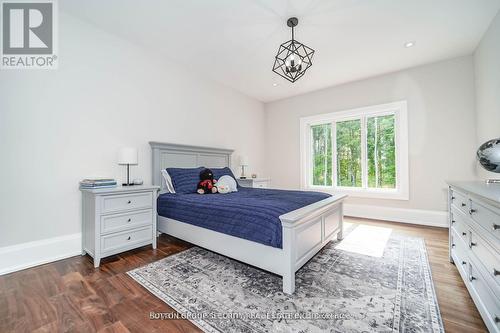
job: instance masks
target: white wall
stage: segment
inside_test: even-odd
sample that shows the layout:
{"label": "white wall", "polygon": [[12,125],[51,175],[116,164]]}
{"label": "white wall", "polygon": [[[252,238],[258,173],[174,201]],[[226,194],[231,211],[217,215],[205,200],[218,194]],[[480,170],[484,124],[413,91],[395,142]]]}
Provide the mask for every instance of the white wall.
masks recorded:
{"label": "white wall", "polygon": [[[475,76],[476,93],[477,133],[477,146],[491,139],[500,138],[500,12],[493,21],[480,43],[474,54]],[[481,178],[499,178],[500,175],[487,171],[478,165],[478,171]]]}
{"label": "white wall", "polygon": [[125,168],[116,164],[117,150],[123,146],[133,146],[139,148],[139,165],[131,168],[132,177],[143,178],[147,184],[151,181],[150,149],[147,142],[154,141],[211,146],[236,149],[235,158],[240,154],[247,154],[251,163],[250,172],[263,173],[263,157],[264,110],[262,104],[228,88],[207,80],[188,70],[169,62],[166,58],[107,33],[61,12],[59,29],[60,65],[58,70],[0,71],[0,174],[2,178],[0,189],[0,247],[25,242],[80,232],[81,206],[78,181],[85,177],[96,175],[109,176],[124,180]]}
{"label": "white wall", "polygon": [[349,204],[362,204],[424,210],[446,210],[446,179],[475,179],[475,154],[476,142],[474,104],[474,78],[472,57],[467,56],[334,87],[266,104],[266,152],[267,170],[274,186],[288,188],[300,188],[299,123],[300,117],[404,100],[408,100],[410,179],[410,201],[349,198]]}

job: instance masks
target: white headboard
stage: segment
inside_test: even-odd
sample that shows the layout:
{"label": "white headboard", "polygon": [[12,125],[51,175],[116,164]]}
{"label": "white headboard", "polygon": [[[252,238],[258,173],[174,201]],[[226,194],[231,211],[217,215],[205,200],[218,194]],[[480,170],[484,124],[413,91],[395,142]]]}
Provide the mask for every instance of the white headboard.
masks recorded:
{"label": "white headboard", "polygon": [[152,181],[153,185],[160,186],[160,191],[165,190],[165,183],[161,174],[161,170],[169,167],[190,168],[203,166],[209,168],[213,168],[230,167],[233,150],[198,146],[194,146],[155,142],[149,142],[152,149]]}

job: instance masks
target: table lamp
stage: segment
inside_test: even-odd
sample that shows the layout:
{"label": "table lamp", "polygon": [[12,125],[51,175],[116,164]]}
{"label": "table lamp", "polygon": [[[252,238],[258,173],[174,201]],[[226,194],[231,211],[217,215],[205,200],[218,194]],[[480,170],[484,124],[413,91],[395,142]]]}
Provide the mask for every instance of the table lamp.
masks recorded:
{"label": "table lamp", "polygon": [[122,186],[131,186],[135,184],[131,183],[130,182],[129,173],[129,169],[130,165],[137,165],[138,163],[138,152],[136,148],[126,147],[125,148],[121,148],[119,151],[118,158],[118,164],[121,165],[126,165],[127,167],[127,182],[122,184]]}
{"label": "table lamp", "polygon": [[242,172],[240,178],[241,179],[246,179],[245,170],[245,166],[248,166],[248,157],[246,156],[240,156],[240,164],[242,168]]}

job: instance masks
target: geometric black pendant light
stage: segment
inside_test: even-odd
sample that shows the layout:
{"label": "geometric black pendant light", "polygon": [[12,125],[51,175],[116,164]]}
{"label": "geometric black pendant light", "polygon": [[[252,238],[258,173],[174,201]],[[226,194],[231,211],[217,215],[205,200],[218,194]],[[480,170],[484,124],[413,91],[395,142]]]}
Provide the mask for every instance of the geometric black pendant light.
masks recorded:
{"label": "geometric black pendant light", "polygon": [[292,32],[291,33],[292,39],[280,45],[279,49],[274,61],[273,71],[289,81],[293,83],[304,75],[307,69],[312,66],[312,58],[315,51],[307,46],[299,42],[294,39],[294,27],[298,25],[298,20],[295,16],[287,20],[287,26],[292,28]]}

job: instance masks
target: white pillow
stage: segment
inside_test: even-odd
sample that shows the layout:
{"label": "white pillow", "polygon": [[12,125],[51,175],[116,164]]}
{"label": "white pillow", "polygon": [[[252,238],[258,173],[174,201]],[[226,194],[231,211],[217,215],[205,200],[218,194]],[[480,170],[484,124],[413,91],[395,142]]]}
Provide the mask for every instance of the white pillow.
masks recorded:
{"label": "white pillow", "polygon": [[221,185],[225,185],[229,188],[230,192],[237,192],[237,185],[236,180],[232,177],[228,175],[223,175],[225,176],[221,176],[217,181],[217,186]]}
{"label": "white pillow", "polygon": [[165,188],[168,192],[172,193],[176,193],[170,176],[166,170],[167,169],[162,169],[161,172],[165,182]]}

